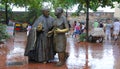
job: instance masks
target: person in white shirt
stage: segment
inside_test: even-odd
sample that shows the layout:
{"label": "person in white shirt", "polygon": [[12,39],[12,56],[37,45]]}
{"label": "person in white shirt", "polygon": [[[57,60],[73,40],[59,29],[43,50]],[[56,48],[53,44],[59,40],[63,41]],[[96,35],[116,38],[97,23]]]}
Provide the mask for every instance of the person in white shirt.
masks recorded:
{"label": "person in white shirt", "polygon": [[30,31],[32,27],[29,23],[28,25],[27,30],[27,37],[29,35],[29,31]]}
{"label": "person in white shirt", "polygon": [[118,19],[115,19],[115,20],[113,24],[113,32],[114,40],[117,41],[120,30],[120,23]]}

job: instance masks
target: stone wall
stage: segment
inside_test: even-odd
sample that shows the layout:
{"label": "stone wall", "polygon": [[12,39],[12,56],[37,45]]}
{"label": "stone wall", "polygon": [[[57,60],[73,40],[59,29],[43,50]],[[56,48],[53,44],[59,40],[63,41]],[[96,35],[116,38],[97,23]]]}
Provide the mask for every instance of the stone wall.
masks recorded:
{"label": "stone wall", "polygon": [[[97,21],[101,21],[106,22],[106,19],[109,18],[113,19],[114,17],[114,13],[112,12],[99,12],[91,13],[90,11],[89,16],[89,25],[91,26],[93,22],[97,20]],[[74,21],[81,22],[87,23],[86,22],[86,14],[82,13],[80,15],[76,17],[71,17],[69,14],[68,20],[69,20],[71,25],[72,25]]]}

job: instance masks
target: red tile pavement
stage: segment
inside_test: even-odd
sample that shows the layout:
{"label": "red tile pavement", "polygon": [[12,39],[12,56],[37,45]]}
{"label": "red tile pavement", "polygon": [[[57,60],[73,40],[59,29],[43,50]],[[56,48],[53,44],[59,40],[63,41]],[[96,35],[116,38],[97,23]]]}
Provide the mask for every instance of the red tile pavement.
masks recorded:
{"label": "red tile pavement", "polygon": [[[27,63],[27,58],[23,56],[25,46],[26,44],[26,37],[27,37],[25,32],[17,32],[15,35],[14,42],[13,39],[9,39],[6,43],[6,47],[2,48],[0,48],[0,54],[2,51],[2,55],[0,55],[0,69],[120,69],[120,41],[118,41],[118,44],[114,45],[113,46],[113,41],[106,41],[102,43],[96,43],[82,42],[78,43],[74,41],[74,38],[70,37],[68,37],[67,42],[67,51],[69,52],[69,56],[66,62],[66,64],[60,67],[56,67],[55,64],[55,62],[45,64],[41,63],[35,63],[33,62]],[[13,66],[12,64],[7,66],[8,61],[11,62],[13,62]],[[21,62],[25,64],[18,63]]]}

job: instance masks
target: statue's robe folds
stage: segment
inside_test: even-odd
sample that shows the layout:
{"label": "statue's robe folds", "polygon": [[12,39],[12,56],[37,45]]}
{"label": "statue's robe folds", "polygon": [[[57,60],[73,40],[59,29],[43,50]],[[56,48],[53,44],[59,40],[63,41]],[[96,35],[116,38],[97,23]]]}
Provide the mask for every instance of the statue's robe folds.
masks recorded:
{"label": "statue's robe folds", "polygon": [[[53,23],[54,19],[50,16],[47,18],[42,15],[43,16],[41,16],[37,19],[33,25],[31,30],[30,31],[29,35],[28,36],[27,43],[25,51],[25,56],[26,56],[30,57],[28,58],[34,60],[38,62],[42,62],[52,60],[54,58],[55,52],[54,54],[53,40],[53,36],[52,35],[48,37],[48,32],[52,29],[53,25]],[[37,31],[37,27],[39,23],[41,23],[43,27],[42,31]]]}

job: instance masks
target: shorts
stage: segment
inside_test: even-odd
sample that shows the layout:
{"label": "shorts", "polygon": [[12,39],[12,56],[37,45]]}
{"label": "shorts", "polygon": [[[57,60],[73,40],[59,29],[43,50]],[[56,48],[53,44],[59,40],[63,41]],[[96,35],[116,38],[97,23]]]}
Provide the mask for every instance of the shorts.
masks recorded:
{"label": "shorts", "polygon": [[114,30],[113,33],[113,35],[118,35],[120,31],[118,30]]}

